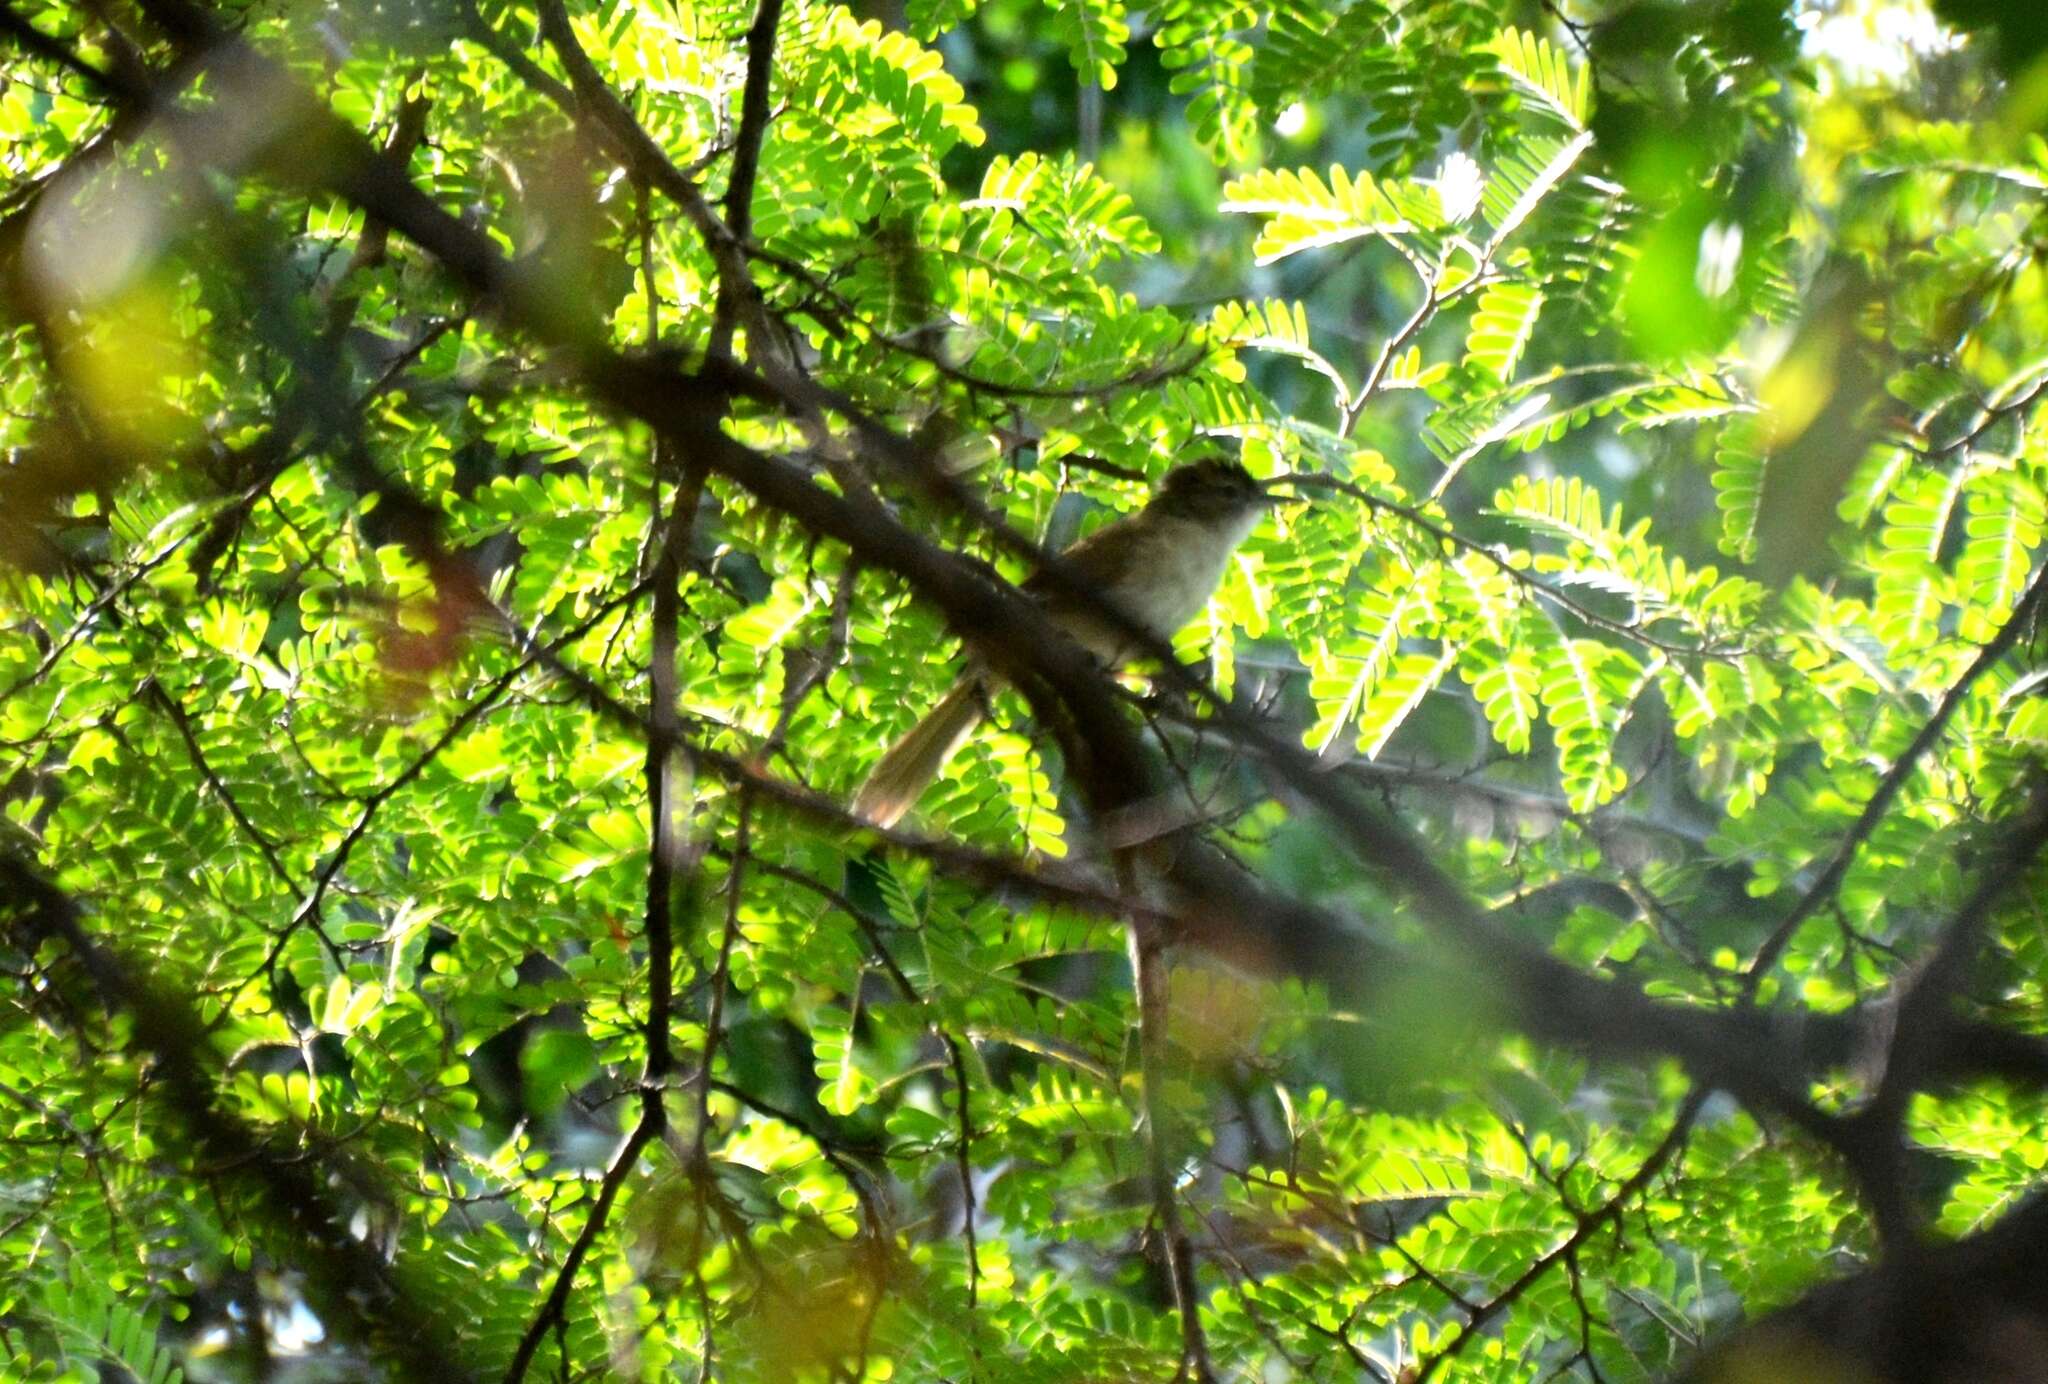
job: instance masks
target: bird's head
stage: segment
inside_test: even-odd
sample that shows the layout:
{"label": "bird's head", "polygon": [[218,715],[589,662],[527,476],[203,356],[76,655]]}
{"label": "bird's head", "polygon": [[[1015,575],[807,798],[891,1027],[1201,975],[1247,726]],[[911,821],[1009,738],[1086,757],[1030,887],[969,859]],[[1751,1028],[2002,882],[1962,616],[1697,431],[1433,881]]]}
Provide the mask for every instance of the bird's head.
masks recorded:
{"label": "bird's head", "polygon": [[1201,521],[1224,521],[1252,515],[1281,501],[1272,494],[1241,465],[1224,457],[1210,456],[1177,466],[1165,476],[1153,504],[1172,514]]}

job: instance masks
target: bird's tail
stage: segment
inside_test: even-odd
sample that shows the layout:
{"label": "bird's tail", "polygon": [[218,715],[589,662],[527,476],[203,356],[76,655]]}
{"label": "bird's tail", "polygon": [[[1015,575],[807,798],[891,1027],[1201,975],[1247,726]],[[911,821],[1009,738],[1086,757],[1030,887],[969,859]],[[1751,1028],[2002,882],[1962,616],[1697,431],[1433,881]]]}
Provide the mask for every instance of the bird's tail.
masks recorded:
{"label": "bird's tail", "polygon": [[880,827],[893,826],[918,800],[985,715],[983,697],[977,680],[967,677],[956,683],[946,695],[882,756],[854,796],[852,813]]}

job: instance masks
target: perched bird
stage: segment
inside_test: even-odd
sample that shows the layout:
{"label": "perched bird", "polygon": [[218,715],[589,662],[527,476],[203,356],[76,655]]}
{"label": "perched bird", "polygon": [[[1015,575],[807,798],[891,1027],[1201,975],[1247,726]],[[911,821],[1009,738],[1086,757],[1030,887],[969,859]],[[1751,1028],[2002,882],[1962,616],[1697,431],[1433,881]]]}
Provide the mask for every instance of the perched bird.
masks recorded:
{"label": "perched bird", "polygon": [[[1056,590],[1036,576],[1022,588],[1038,599],[1051,621],[1111,667],[1124,662],[1131,640],[1100,608],[1106,604],[1160,640],[1168,640],[1204,608],[1234,550],[1249,535],[1266,509],[1279,501],[1237,463],[1212,456],[1181,465],[1168,473],[1156,494],[1142,510],[1113,522],[1062,552],[1063,565],[1098,598],[1094,601]],[[853,799],[853,813],[879,826],[894,825],[915,803],[986,714],[987,669],[973,666],[878,762]]]}

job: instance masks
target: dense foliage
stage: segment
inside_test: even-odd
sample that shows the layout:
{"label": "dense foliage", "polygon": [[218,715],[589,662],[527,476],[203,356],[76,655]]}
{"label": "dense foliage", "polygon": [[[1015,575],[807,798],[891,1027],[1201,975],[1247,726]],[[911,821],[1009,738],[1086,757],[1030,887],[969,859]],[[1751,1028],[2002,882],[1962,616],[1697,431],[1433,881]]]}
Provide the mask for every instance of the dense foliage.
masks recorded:
{"label": "dense foliage", "polygon": [[[818,0],[391,0],[383,5],[0,0],[0,1356],[32,1378],[1350,1379],[2039,1378],[2048,1048],[2040,872],[2048,322],[2039,24],[1960,3],[1950,31],[1913,3],[1243,0],[919,0],[872,16]],[[1035,558],[1133,507],[1175,460],[1221,448],[1311,498],[1263,523],[1169,661],[1105,676],[1013,595]],[[953,680],[963,636],[1009,676],[994,713],[902,830],[864,827],[842,807],[869,765]]]}

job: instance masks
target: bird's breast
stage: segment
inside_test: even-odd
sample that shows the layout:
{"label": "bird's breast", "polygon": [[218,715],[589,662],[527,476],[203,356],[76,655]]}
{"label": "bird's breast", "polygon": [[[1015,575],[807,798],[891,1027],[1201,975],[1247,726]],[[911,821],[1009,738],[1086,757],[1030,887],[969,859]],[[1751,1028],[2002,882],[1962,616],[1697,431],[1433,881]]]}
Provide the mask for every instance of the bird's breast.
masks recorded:
{"label": "bird's breast", "polygon": [[1172,517],[1150,527],[1137,556],[1108,594],[1121,609],[1162,639],[1169,639],[1203,610],[1220,580],[1230,555],[1252,524],[1225,527]]}

